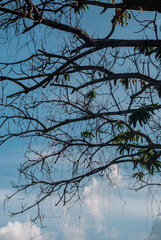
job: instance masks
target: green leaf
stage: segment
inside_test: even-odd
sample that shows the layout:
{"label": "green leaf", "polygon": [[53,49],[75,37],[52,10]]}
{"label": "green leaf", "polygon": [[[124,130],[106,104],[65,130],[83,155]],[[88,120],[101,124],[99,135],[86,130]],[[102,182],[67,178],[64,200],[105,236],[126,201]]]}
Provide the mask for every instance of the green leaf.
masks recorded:
{"label": "green leaf", "polygon": [[80,0],[78,0],[78,5],[75,9],[75,14],[77,12],[79,14],[84,11],[85,13],[89,8],[87,4],[81,4]]}
{"label": "green leaf", "polygon": [[138,179],[140,182],[142,180],[145,174],[143,172],[139,172],[132,175],[134,176],[131,177]]}
{"label": "green leaf", "polygon": [[154,104],[150,105],[143,105],[139,108],[134,111],[129,117],[129,124],[134,126],[135,128],[138,121],[139,123],[143,128],[143,125],[147,123],[147,122],[150,118],[153,114],[154,116],[154,110],[158,109],[156,108],[157,104]]}
{"label": "green leaf", "polygon": [[66,81],[70,81],[70,75],[69,74],[65,72],[64,74],[64,78]]}
{"label": "green leaf", "polygon": [[92,99],[96,98],[96,94],[95,91],[91,90],[93,91],[89,91],[86,95],[88,99],[89,98],[90,100],[94,100]]}
{"label": "green leaf", "polygon": [[157,161],[159,151],[156,151],[152,149],[151,150],[147,149],[143,149],[138,152],[138,157],[137,159],[133,159],[134,168],[132,169],[134,169],[139,166],[142,170],[146,170],[149,174],[153,175],[156,172],[154,171],[159,172],[160,172],[161,168],[161,163],[158,159]]}
{"label": "green leaf", "polygon": [[91,140],[93,140],[91,139],[95,137],[93,133],[87,130],[82,132],[81,133],[81,137],[85,138],[83,139],[87,138]]}
{"label": "green leaf", "polygon": [[140,54],[148,55],[153,49],[154,51],[154,47],[148,47],[144,46],[146,47],[136,47],[135,46],[134,51],[139,51]]}

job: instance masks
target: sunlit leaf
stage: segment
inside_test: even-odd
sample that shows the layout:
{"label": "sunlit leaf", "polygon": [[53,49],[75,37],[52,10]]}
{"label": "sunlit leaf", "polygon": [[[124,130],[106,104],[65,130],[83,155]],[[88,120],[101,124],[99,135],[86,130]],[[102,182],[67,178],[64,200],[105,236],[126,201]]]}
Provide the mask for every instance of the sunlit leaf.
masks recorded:
{"label": "sunlit leaf", "polygon": [[141,6],[139,6],[140,9],[143,14],[143,10]]}

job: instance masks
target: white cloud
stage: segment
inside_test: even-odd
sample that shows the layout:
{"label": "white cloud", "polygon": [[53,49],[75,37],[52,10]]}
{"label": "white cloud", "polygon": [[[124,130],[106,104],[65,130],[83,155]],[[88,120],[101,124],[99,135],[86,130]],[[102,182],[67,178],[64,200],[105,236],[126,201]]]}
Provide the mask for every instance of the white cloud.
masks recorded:
{"label": "white cloud", "polygon": [[118,164],[114,164],[112,165],[107,169],[104,171],[103,170],[103,175],[106,180],[108,180],[108,184],[113,187],[113,186],[118,185],[116,186],[121,186],[123,184],[123,180],[122,176],[120,172],[120,168],[119,168]]}
{"label": "white cloud", "polygon": [[63,229],[64,233],[64,239],[67,240],[74,240],[78,239],[81,240],[85,240],[85,235],[83,229],[81,229],[81,227],[77,224],[75,224],[71,223],[69,215],[68,216],[66,222],[64,225]]}
{"label": "white cloud", "polygon": [[85,205],[86,207],[87,205],[87,210],[90,211],[90,212],[95,218],[100,220],[104,218],[105,209],[109,208],[108,207],[107,195],[106,197],[105,197],[102,190],[100,186],[100,183],[94,178],[93,177],[93,181],[92,185],[85,187],[84,191]]}
{"label": "white cloud", "polygon": [[109,234],[110,232],[110,238],[113,239],[119,239],[120,235],[119,230],[115,227],[117,226],[113,226],[110,231]]}
{"label": "white cloud", "polygon": [[119,171],[119,166],[117,164],[113,164],[110,168],[111,173],[110,171],[109,175],[111,176],[109,176],[113,183],[114,184],[118,183],[118,181],[122,180],[122,178]]}
{"label": "white cloud", "polygon": [[[62,226],[62,218],[58,218],[54,221],[50,221],[49,225],[47,224],[49,231],[54,231],[53,236],[49,236],[51,232],[48,232],[48,236],[44,235],[40,229],[34,225],[32,226],[29,222],[21,223],[17,221],[13,223],[9,222],[5,227],[0,228],[0,240],[20,240],[18,239],[27,240],[52,240],[56,239],[69,240],[85,240],[89,239],[91,233],[93,239],[98,239],[98,236],[102,236],[102,239],[120,240],[124,240],[126,235],[126,239],[131,240],[141,239],[144,240],[161,240],[161,238],[155,238],[158,237],[157,233],[153,231],[150,239],[144,236],[139,235],[141,232],[146,232],[145,224],[147,213],[147,205],[145,205],[145,196],[146,194],[143,190],[141,195],[139,191],[134,193],[128,190],[122,189],[118,191],[116,187],[112,188],[108,183],[102,182],[93,178],[92,183],[85,188],[83,193],[84,195],[84,201],[80,206],[76,205],[69,211],[69,208],[60,208],[55,212],[51,213],[51,216],[59,216],[59,211],[64,212],[65,222]],[[117,165],[112,169],[111,173],[117,180],[118,172]],[[46,203],[46,206],[53,206],[53,199]],[[134,228],[135,224],[128,224],[132,221],[135,221],[136,227]],[[15,219],[21,221],[23,219]],[[130,228],[131,233],[128,232]]]}
{"label": "white cloud", "polygon": [[8,223],[5,227],[1,227],[0,230],[0,240],[35,240],[42,240],[46,239],[41,234],[40,228],[35,225],[34,225],[29,222],[21,223],[17,221],[13,222],[8,222]]}
{"label": "white cloud", "polygon": [[[122,175],[121,176],[118,166],[116,164],[111,167],[110,171],[111,179],[113,175],[113,182],[117,181],[116,186],[118,187],[111,187],[111,185],[105,182],[101,182],[93,178],[92,184],[84,188],[84,205],[83,206],[87,214],[92,216],[97,221],[97,227],[101,227],[98,223],[99,222],[103,228],[104,220],[110,217],[113,221],[117,221],[118,218],[125,218],[129,220],[138,219],[146,220],[148,208],[147,203],[145,198],[147,195],[147,189],[143,189],[142,191],[135,192],[124,187]],[[119,186],[117,186],[123,184],[121,189]],[[155,206],[152,207],[155,208]]]}
{"label": "white cloud", "polygon": [[160,240],[161,238],[161,214],[159,214],[157,218],[154,222],[152,228],[152,229],[149,240]]}

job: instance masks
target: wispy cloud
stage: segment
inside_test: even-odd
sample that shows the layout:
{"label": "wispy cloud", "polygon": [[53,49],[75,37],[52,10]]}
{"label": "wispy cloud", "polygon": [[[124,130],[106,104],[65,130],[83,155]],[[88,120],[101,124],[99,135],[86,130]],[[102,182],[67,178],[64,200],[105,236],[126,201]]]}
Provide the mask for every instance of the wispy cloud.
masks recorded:
{"label": "wispy cloud", "polygon": [[117,227],[115,226],[114,225],[111,229],[109,234],[111,239],[119,239],[120,235],[120,233]]}
{"label": "wispy cloud", "polygon": [[78,239],[81,240],[85,240],[85,233],[83,228],[81,227],[83,226],[80,226],[72,221],[71,220],[69,216],[68,214],[68,216],[65,223],[63,227],[64,236],[64,240],[74,240]]}
{"label": "wispy cloud", "polygon": [[160,240],[161,238],[161,214],[159,214],[153,224],[152,229],[149,240]]}
{"label": "wispy cloud", "polygon": [[100,220],[104,218],[104,213],[106,208],[107,210],[108,206],[108,200],[107,196],[103,196],[103,193],[101,189],[100,183],[94,178],[93,177],[93,181],[92,185],[85,187],[84,192],[84,198],[85,208],[86,206],[89,213],[89,210],[91,214],[95,216],[95,218]]}

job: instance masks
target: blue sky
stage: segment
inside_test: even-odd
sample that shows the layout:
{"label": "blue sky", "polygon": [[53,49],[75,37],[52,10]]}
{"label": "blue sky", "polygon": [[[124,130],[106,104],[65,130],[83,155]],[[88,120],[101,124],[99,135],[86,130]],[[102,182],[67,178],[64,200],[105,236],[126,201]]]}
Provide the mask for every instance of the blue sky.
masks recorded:
{"label": "blue sky", "polygon": [[[10,181],[17,178],[16,170],[19,163],[23,161],[23,156],[25,148],[21,140],[14,139],[0,147],[0,174],[1,178],[0,185],[0,240],[60,240],[135,240],[160,240],[161,232],[161,217],[159,213],[160,194],[156,195],[156,202],[152,197],[148,189],[143,189],[137,192],[126,189],[127,183],[124,179],[122,170],[118,170],[117,166],[112,170],[113,178],[113,186],[109,186],[105,181],[103,182],[98,179],[94,178],[90,184],[84,188],[83,194],[83,201],[78,203],[73,203],[65,207],[59,206],[55,209],[54,204],[57,199],[51,198],[46,201],[43,207],[47,213],[48,217],[44,220],[45,228],[31,224],[30,217],[33,213],[31,212],[13,218],[9,218],[8,210],[16,209],[18,205],[16,198],[9,202],[4,210],[3,202],[6,194],[11,194],[13,190],[10,185]],[[16,40],[15,38],[14,42],[7,44],[7,49],[1,44],[1,62],[6,58],[8,53],[15,58],[21,57],[21,54],[17,56],[17,50],[13,46]],[[95,15],[96,20],[94,23],[93,13],[89,12],[84,18],[84,26],[90,29],[91,25],[95,25],[96,33],[99,28],[99,20],[103,16]],[[134,29],[131,24],[128,28],[127,35],[120,27],[113,37],[123,38],[128,38]],[[110,28],[107,17],[107,12],[103,17],[102,31],[100,35],[104,34],[105,30]],[[19,198],[24,196],[20,194]],[[94,31],[91,28],[91,33]]]}

